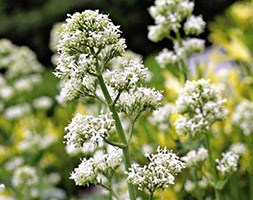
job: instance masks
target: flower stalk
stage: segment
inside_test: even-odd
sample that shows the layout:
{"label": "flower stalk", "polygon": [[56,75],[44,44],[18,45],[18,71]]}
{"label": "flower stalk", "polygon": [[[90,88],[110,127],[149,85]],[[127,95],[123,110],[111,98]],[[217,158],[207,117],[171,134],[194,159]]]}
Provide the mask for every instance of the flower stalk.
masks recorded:
{"label": "flower stalk", "polygon": [[218,200],[222,200],[222,196],[220,190],[216,187],[217,185],[218,180],[218,176],[215,165],[215,162],[213,158],[211,144],[210,146],[210,141],[209,132],[206,132],[205,135],[206,147],[208,151],[208,155],[209,163],[211,168],[211,172],[214,184],[215,195],[215,199]]}
{"label": "flower stalk", "polygon": [[[98,78],[99,84],[110,110],[112,113],[113,119],[115,120],[115,124],[117,132],[122,143],[125,145],[123,149],[122,147],[123,154],[124,164],[126,170],[127,170],[131,167],[131,163],[129,151],[129,148],[126,136],[123,129],[119,116],[117,112],[114,104],[112,104],[112,99],[105,84],[104,80],[102,75],[99,75]],[[135,200],[136,198],[135,189],[133,185],[129,183],[128,184],[128,189],[130,200]]]}

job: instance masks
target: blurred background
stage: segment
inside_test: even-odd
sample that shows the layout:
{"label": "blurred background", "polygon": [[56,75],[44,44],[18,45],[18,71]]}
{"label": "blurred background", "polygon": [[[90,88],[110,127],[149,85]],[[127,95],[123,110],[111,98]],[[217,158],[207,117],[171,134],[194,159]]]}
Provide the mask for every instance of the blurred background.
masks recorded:
{"label": "blurred background", "polygon": [[[109,13],[114,23],[121,26],[128,48],[139,54],[146,56],[155,51],[159,51],[161,47],[168,46],[165,41],[155,44],[147,39],[147,26],[153,24],[153,21],[147,10],[153,3],[153,0],[70,0],[24,0],[20,1],[12,0],[0,0],[0,37],[10,39],[15,45],[24,45],[30,47],[37,55],[40,62],[46,66],[50,65],[50,60],[52,53],[48,47],[50,35],[50,30],[55,23],[63,21],[66,17],[67,13],[73,13],[77,11],[82,11],[86,9],[98,9],[105,13]],[[215,16],[221,13],[236,0],[215,0],[211,1],[195,0],[195,14],[202,14],[204,19],[207,23],[214,20]],[[200,36],[206,40],[208,33],[208,28],[205,33]]]}

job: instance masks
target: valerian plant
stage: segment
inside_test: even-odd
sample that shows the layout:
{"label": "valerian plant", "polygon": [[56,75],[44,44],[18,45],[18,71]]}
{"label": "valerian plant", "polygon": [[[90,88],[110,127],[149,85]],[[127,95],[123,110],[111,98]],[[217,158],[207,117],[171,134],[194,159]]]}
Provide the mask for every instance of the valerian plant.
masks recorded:
{"label": "valerian plant", "polygon": [[[68,149],[76,149],[81,148],[88,142],[92,143],[94,147],[101,148],[94,156],[87,158],[83,158],[81,163],[71,174],[70,178],[74,180],[76,184],[85,186],[91,184],[96,184],[102,186],[110,192],[110,198],[114,198],[119,199],[118,195],[113,191],[113,176],[123,160],[125,173],[128,177],[124,178],[128,183],[128,187],[129,199],[136,200],[135,184],[139,189],[147,188],[150,193],[151,200],[156,188],[167,188],[169,184],[174,184],[174,176],[184,168],[184,164],[177,155],[165,149],[158,148],[157,153],[149,156],[150,162],[147,167],[140,168],[146,180],[140,184],[134,175],[136,164],[131,165],[130,152],[130,144],[135,123],[142,112],[155,110],[161,105],[163,98],[161,92],[154,89],[145,87],[142,83],[147,79],[148,73],[148,69],[138,60],[134,60],[124,61],[119,68],[114,68],[110,67],[110,61],[120,56],[122,56],[126,48],[125,41],[121,36],[121,32],[118,26],[114,25],[107,15],[98,13],[99,11],[86,10],[86,11],[69,15],[65,23],[63,23],[59,42],[57,46],[59,56],[56,70],[54,74],[62,80],[63,84],[60,95],[63,100],[73,100],[88,97],[96,99],[98,103],[102,103],[104,110],[97,116],[78,114],[75,116],[66,128],[66,133],[65,138]],[[122,120],[119,115],[121,113],[130,120],[131,127],[128,132],[122,127]],[[118,135],[118,140],[112,139],[115,138],[114,129]],[[170,182],[166,179],[170,176]],[[163,167],[164,171],[160,171]],[[167,157],[171,159],[166,160]]]}

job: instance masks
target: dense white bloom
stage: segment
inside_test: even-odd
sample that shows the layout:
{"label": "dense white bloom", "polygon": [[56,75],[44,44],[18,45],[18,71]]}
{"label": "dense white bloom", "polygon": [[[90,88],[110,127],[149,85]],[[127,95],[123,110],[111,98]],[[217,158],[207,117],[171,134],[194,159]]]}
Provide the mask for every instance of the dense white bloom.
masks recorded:
{"label": "dense white bloom", "polygon": [[152,41],[157,42],[168,36],[169,36],[171,31],[176,32],[178,32],[181,27],[181,23],[188,17],[192,14],[194,3],[187,0],[180,0],[176,1],[172,0],[157,0],[153,3],[156,5],[150,7],[149,10],[150,14],[155,21],[155,25],[153,26],[149,26],[148,29],[149,29],[148,38]]}
{"label": "dense white bloom", "polygon": [[159,65],[163,68],[167,67],[165,66],[169,66],[173,65],[172,66],[176,64],[180,61],[180,57],[177,56],[174,52],[169,50],[166,48],[165,48],[158,54],[159,55],[155,57],[157,58],[155,58]]}
{"label": "dense white bloom", "polygon": [[[204,50],[205,45],[205,41],[201,39],[195,38],[187,38],[182,41],[182,48],[183,48],[186,55],[189,56],[190,56],[195,53],[199,53]],[[176,48],[175,51],[177,52]]]}
{"label": "dense white bloom", "polygon": [[126,115],[134,117],[135,116],[146,110],[152,110],[150,111],[157,109],[160,105],[163,98],[162,94],[158,91],[154,90],[156,89],[151,88],[137,87],[139,88],[134,88],[132,89],[128,92],[123,92],[120,97],[116,105],[117,109],[121,112],[125,113]]}
{"label": "dense white bloom", "polygon": [[244,100],[236,107],[235,112],[233,115],[233,121],[242,131],[245,135],[248,135],[253,134],[253,102],[246,100]]}
{"label": "dense white bloom", "polygon": [[102,150],[97,151],[94,156],[94,158],[84,159],[82,161],[77,168],[75,168],[71,175],[70,179],[72,179],[75,181],[76,185],[81,185],[83,186],[88,185],[93,183],[98,184],[99,184],[104,181],[105,177],[105,175],[108,175],[113,171],[117,169],[122,161],[122,155],[121,150],[117,149],[113,147],[108,147],[107,152],[109,153],[105,154]]}
{"label": "dense white bloom", "polygon": [[29,113],[30,113],[31,109],[30,105],[26,103],[22,103],[24,104],[20,104],[6,108],[3,115],[4,115],[5,118],[10,120],[14,120],[24,116],[25,115]]}
{"label": "dense white bloom", "polygon": [[195,16],[191,15],[193,16],[188,17],[184,25],[184,31],[186,34],[187,35],[191,34],[198,35],[203,32],[206,24],[203,20],[202,16]]}
{"label": "dense white bloom", "polygon": [[96,89],[96,83],[95,78],[96,74],[101,74],[105,69],[106,64],[113,58],[119,56],[124,52],[126,47],[124,39],[120,39],[120,32],[119,27],[114,25],[108,17],[107,15],[99,14],[98,10],[95,11],[87,10],[81,13],[76,13],[72,15],[68,15],[66,22],[62,25],[62,29],[58,46],[57,46],[59,55],[60,54],[55,74],[58,77],[64,80],[64,86],[60,95],[62,100],[72,100],[81,96],[90,95],[94,96],[94,93]]}
{"label": "dense white bloom", "polygon": [[153,111],[152,115],[149,118],[149,122],[150,120],[151,124],[156,125],[160,131],[164,131],[168,130],[170,125],[169,122],[169,118],[174,110],[174,106],[172,104],[168,103],[166,104],[158,109],[158,110]]}
{"label": "dense white bloom", "polygon": [[130,50],[126,50],[122,55],[123,56],[119,56],[112,59],[109,63],[110,69],[120,69],[124,67],[123,63],[128,62],[130,62],[132,60],[138,63],[141,63],[143,58],[142,57],[141,55],[134,52]]}
{"label": "dense white bloom", "polygon": [[226,116],[226,111],[223,105],[226,100],[221,98],[220,91],[213,85],[211,85],[209,81],[204,79],[201,79],[196,81],[187,81],[184,88],[182,90],[176,104],[177,111],[182,114],[179,118],[175,123],[178,134],[188,134],[197,135],[206,132],[215,121],[221,120]]}
{"label": "dense white bloom", "polygon": [[246,145],[243,143],[235,143],[231,145],[229,149],[231,151],[236,154],[241,155],[243,155],[246,151]]}
{"label": "dense white bloom", "polygon": [[208,155],[208,154],[207,150],[203,147],[200,147],[200,148],[196,150],[192,150],[190,151],[183,157],[180,159],[183,160],[185,162],[186,166],[190,168],[190,167],[195,166],[207,159]]}
{"label": "dense white bloom", "polygon": [[39,109],[48,109],[52,106],[53,102],[52,98],[51,98],[47,96],[43,96],[39,97],[33,100],[33,104],[34,108]]}
{"label": "dense white bloom", "polygon": [[132,89],[130,88],[136,87],[137,83],[139,83],[145,80],[147,76],[147,73],[148,69],[142,64],[136,61],[132,60],[128,62],[126,60],[123,64],[123,68],[121,69],[116,69],[111,71],[107,70],[104,76],[105,76],[105,81],[110,87],[114,88],[114,90],[118,91],[122,91]]}
{"label": "dense white bloom", "polygon": [[97,144],[101,143],[105,139],[109,137],[109,133],[110,129],[114,126],[114,121],[112,118],[112,113],[105,114],[101,113],[98,117],[94,117],[90,115],[84,115],[78,114],[76,115],[65,129],[67,133],[64,137],[66,141],[67,146],[72,146],[78,148],[82,147],[84,142],[89,141],[94,143]]}
{"label": "dense white bloom", "polygon": [[126,172],[127,176],[127,181],[132,184],[137,186],[139,190],[143,190],[145,188],[149,190],[150,192],[154,192],[156,188],[160,188],[165,189],[169,187],[169,185],[174,184],[175,177],[185,166],[185,164],[181,161],[177,155],[170,151],[165,148],[161,149],[159,146],[156,154],[150,154],[148,157],[149,161],[150,160],[149,164],[142,167],[138,164],[132,164],[131,168]]}
{"label": "dense white bloom", "polygon": [[237,168],[239,157],[238,155],[230,151],[229,151],[225,153],[222,153],[222,159],[220,160],[216,159],[217,166],[216,166],[218,171],[219,171],[223,174],[221,175],[229,174],[236,171],[237,169]]}

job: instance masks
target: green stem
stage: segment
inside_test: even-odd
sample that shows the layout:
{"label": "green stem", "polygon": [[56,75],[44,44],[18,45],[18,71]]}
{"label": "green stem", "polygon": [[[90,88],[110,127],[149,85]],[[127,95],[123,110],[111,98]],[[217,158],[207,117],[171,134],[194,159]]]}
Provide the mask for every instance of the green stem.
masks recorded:
{"label": "green stem", "polygon": [[149,200],[153,200],[154,199],[153,196],[154,193],[152,192],[150,192]]}
{"label": "green stem", "polygon": [[248,142],[248,149],[250,153],[249,154],[249,167],[248,171],[249,173],[249,186],[250,196],[250,200],[253,200],[253,154],[252,156],[253,148],[253,138],[251,133],[246,139]]}
{"label": "green stem", "polygon": [[193,169],[192,167],[192,172],[194,180],[196,187],[196,192],[195,193],[197,200],[202,200],[203,199],[202,196],[202,192],[199,186],[198,181],[198,179],[197,170],[195,166]]}
{"label": "green stem", "polygon": [[[123,151],[123,155],[125,170],[128,170],[131,166],[131,162],[130,158],[128,142],[122,126],[119,116],[116,110],[115,105],[111,102],[113,102],[111,97],[106,86],[102,75],[100,75],[96,78],[98,78],[99,84],[101,88],[103,94],[105,98],[111,112],[112,112],[113,118],[115,121],[115,125],[120,139],[123,144],[126,145],[122,150]],[[136,200],[135,188],[134,187],[132,184],[128,183],[128,189],[130,200]]]}
{"label": "green stem", "polygon": [[233,199],[237,200],[240,199],[239,192],[238,180],[237,179],[236,173],[232,175],[230,179],[230,194],[232,198]]}
{"label": "green stem", "polygon": [[218,175],[216,170],[215,163],[213,158],[212,151],[210,144],[210,140],[209,136],[210,132],[206,132],[205,134],[206,144],[208,152],[208,157],[211,169],[211,172],[215,187],[214,186],[215,192],[215,194],[216,200],[222,200],[222,196],[220,191],[216,188],[216,185],[218,181]]}
{"label": "green stem", "polygon": [[109,200],[113,200],[112,199],[113,196],[116,200],[120,200],[119,196],[109,187],[105,185],[101,184],[99,185],[104,188],[108,191],[109,191]]}

